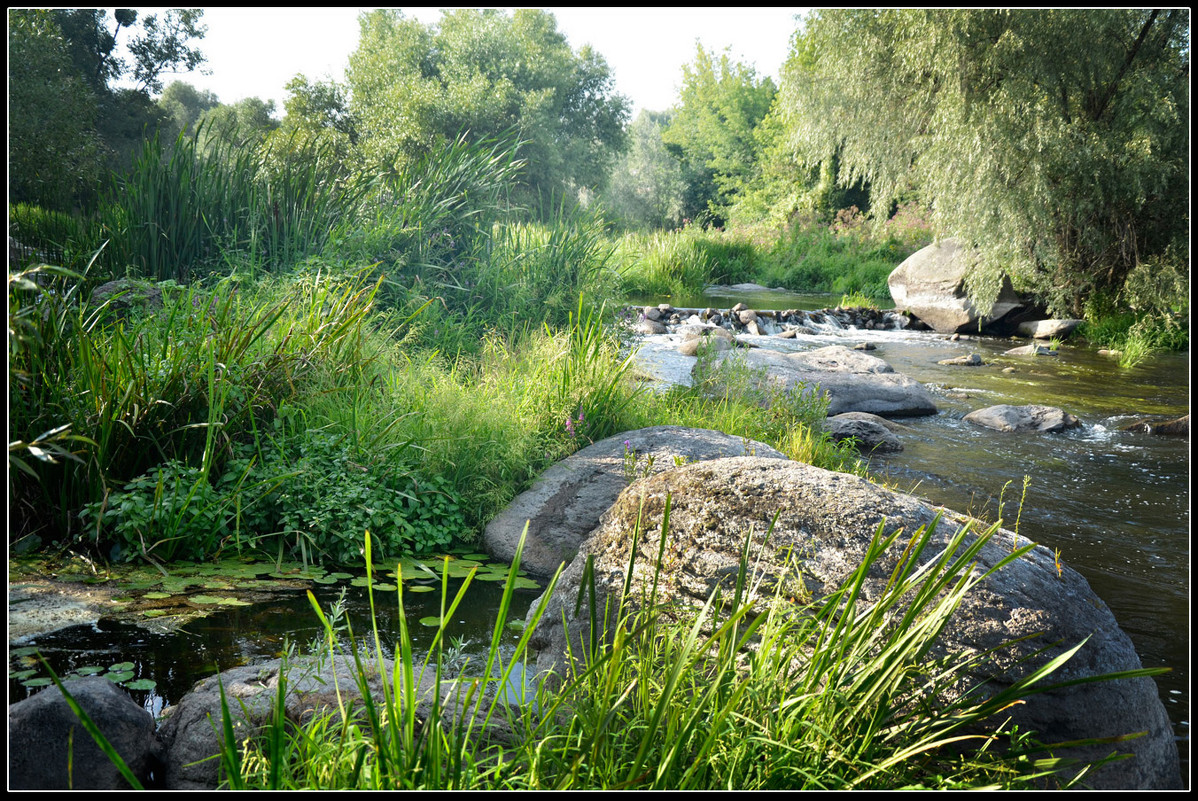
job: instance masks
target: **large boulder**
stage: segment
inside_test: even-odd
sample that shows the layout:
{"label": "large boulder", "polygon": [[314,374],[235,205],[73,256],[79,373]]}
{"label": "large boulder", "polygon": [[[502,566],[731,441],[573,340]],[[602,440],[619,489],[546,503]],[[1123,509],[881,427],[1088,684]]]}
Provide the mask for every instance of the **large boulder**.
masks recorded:
{"label": "large boulder", "polygon": [[903,451],[903,445],[893,433],[881,422],[885,418],[869,415],[878,419],[864,419],[851,413],[833,416],[827,419],[827,429],[832,439],[837,442],[853,439],[859,452],[866,454]]}
{"label": "large boulder", "polygon": [[919,382],[895,371],[884,360],[840,346],[829,346],[806,352],[786,353],[761,349],[743,353],[737,352],[716,354],[709,365],[702,363],[695,366],[700,371],[715,369],[707,374],[713,378],[713,389],[722,392],[735,392],[745,389],[728,385],[730,379],[737,376],[747,379],[749,390],[760,390],[763,379],[779,390],[807,395],[822,391],[829,395],[829,415],[859,411],[884,416],[915,416],[935,414],[937,410],[931,395]]}
{"label": "large boulder", "polygon": [[526,524],[528,532],[520,567],[536,576],[551,576],[561,564],[571,562],[581,543],[598,524],[600,518],[632,479],[677,466],[675,462],[693,462],[729,456],[753,455],[784,460],[787,456],[762,443],[710,430],[671,426],[658,426],[626,432],[589,445],[547,470],[532,488],[521,494],[487,525],[484,536],[485,549],[499,560],[512,561]]}
{"label": "large boulder", "polygon": [[[734,583],[746,537],[751,536],[752,581],[765,586],[802,582],[795,592],[817,600],[838,588],[859,567],[877,528],[906,533],[871,567],[860,597],[867,604],[880,596],[912,534],[944,513],[931,542],[917,557],[921,564],[936,558],[966,518],[854,477],[791,461],[733,458],[689,465],[638,481],[625,490],[560,580],[531,636],[539,670],[566,670],[567,640],[577,655],[590,636],[589,594],[579,595],[586,558],[591,557],[600,621],[603,605],[623,592],[637,519],[642,525],[628,599],[646,597],[651,588],[684,609],[702,604],[716,587]],[[938,654],[993,654],[974,665],[972,678],[995,690],[1008,686],[1086,639],[1085,645],[1052,676],[1057,683],[1142,667],[1129,638],[1120,630],[1109,609],[1079,574],[1057,561],[1048,549],[1039,546],[971,589],[940,636]],[[1053,743],[1147,732],[1146,736],[1124,742],[1060,751],[1057,755],[1093,759],[1120,750],[1135,758],[1113,763],[1086,778],[1091,786],[1105,788],[1181,788],[1178,754],[1170,723],[1151,678],[1079,684],[1032,696],[1008,712],[1020,731],[1035,730],[1042,742]],[[1010,554],[1013,543],[1027,544],[1013,532],[1002,530],[978,552],[974,571],[986,571]],[[672,498],[661,572],[655,572],[666,497]]]}
{"label": "large boulder", "polygon": [[971,253],[956,240],[950,238],[928,246],[911,255],[889,275],[888,285],[896,307],[905,310],[940,333],[977,332],[1025,305],[1006,278],[990,312],[983,316],[969,298],[965,286],[965,279],[974,263]]}
{"label": "large boulder", "polygon": [[1080,426],[1081,422],[1077,417],[1056,407],[1033,404],[1018,406],[1002,404],[972,411],[963,418],[966,422],[1006,433],[1039,432],[1059,432]]}
{"label": "large boulder", "polygon": [[[82,789],[105,790],[130,789],[130,785],[84,727],[57,687],[52,687],[10,706],[8,716],[9,768],[8,788],[21,790]],[[153,717],[112,682],[102,676],[68,680],[64,685],[71,696],[94,723],[144,787],[151,785],[160,770],[161,747],[156,737]]]}

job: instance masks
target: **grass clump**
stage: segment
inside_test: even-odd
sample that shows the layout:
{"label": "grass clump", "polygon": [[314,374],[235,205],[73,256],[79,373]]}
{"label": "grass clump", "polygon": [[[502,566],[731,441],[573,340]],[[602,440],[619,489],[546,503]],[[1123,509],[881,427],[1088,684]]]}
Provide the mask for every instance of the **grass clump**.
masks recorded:
{"label": "grass clump", "polygon": [[[933,558],[921,559],[935,535],[935,522],[904,539],[877,531],[858,569],[826,598],[787,598],[780,580],[767,589],[754,574],[749,537],[733,587],[716,591],[687,615],[664,614],[656,592],[663,563],[658,555],[651,593],[629,588],[594,609],[592,624],[610,633],[572,656],[557,681],[537,683],[522,700],[510,694],[511,681],[524,664],[532,631],[543,614],[556,577],[514,646],[501,648],[517,566],[512,567],[489,651],[480,664],[467,665],[461,677],[448,671],[444,623],[462,601],[465,586],[451,599],[443,585],[441,627],[427,656],[417,657],[403,623],[403,587],[396,591],[402,629],[389,668],[375,627],[370,657],[351,638],[343,639],[317,607],[326,628],[326,655],[357,659],[362,704],[339,700],[337,707],[297,727],[285,719],[281,686],[273,724],[263,737],[237,740],[226,720],[222,763],[231,789],[922,789],[1070,787],[1083,780],[1090,767],[1052,756],[1051,749],[1010,726],[1003,711],[1011,704],[1047,689],[1044,682],[1076,652],[1070,651],[991,696],[974,683],[994,654],[931,656],[933,645],[964,597],[990,574],[1022,556],[1032,545],[1016,551],[986,574],[972,570],[977,553],[998,527],[976,534],[963,527]],[[880,595],[868,604],[861,598],[867,573],[893,549],[902,549]],[[384,676],[382,695],[371,695],[366,677],[377,671]],[[593,577],[579,591],[595,599]],[[660,539],[669,526],[668,499]],[[435,689],[423,697],[426,679]]]}

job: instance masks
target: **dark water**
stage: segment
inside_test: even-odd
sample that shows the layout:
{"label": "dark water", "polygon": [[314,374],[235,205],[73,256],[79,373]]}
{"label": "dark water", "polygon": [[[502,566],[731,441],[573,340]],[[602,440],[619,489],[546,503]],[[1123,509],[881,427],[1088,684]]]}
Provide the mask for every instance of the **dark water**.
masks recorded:
{"label": "dark water", "polygon": [[[225,669],[280,657],[290,642],[301,651],[309,651],[318,638],[323,649],[325,632],[304,591],[292,590],[278,593],[273,602],[223,610],[190,622],[177,631],[157,633],[151,629],[130,623],[102,620],[95,626],[78,626],[38,637],[32,644],[60,676],[88,666],[106,667],[119,662],[133,662],[136,676],[157,682],[153,690],[127,690],[132,697],[155,715],[179,700],[197,681]],[[460,643],[458,666],[466,660],[465,673],[479,675],[502,607],[502,584],[474,580],[446,628],[448,649]],[[416,593],[405,590],[404,601],[409,635],[418,666],[427,654],[437,629],[420,623],[421,618],[439,616],[442,600],[439,583],[434,592]],[[401,636],[396,592],[375,591],[375,616],[384,653],[394,655]],[[346,587],[346,612],[355,643],[373,645],[372,615],[364,588]],[[541,590],[515,589],[506,621],[522,620]],[[327,616],[339,596],[339,589],[316,586],[312,589]],[[513,651],[520,631],[504,625],[499,652],[506,658]],[[41,689],[28,689],[10,677],[9,687],[10,703]],[[448,584],[448,607],[463,580],[451,578]],[[343,629],[338,638],[341,648],[351,639]]]}

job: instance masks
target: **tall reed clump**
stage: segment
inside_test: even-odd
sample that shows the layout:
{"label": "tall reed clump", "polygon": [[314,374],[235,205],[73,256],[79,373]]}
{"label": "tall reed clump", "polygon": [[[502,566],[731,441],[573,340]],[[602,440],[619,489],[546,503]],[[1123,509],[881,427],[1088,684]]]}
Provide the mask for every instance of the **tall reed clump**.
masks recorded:
{"label": "tall reed clump", "polygon": [[230,262],[269,272],[292,267],[299,259],[322,250],[332,230],[357,215],[362,201],[375,182],[371,175],[344,167],[327,141],[295,135],[243,143],[203,135],[202,129],[193,136],[181,135],[172,145],[163,147],[156,138],[148,139],[128,175],[118,176],[100,211],[101,236],[110,242],[104,258],[112,274],[130,272],[147,278],[185,282],[213,270],[226,271]]}
{"label": "tall reed clump", "polygon": [[[322,611],[328,654],[357,660],[361,703],[339,696],[337,705],[298,727],[285,720],[282,687],[265,737],[237,740],[225,709],[222,761],[229,788],[294,789],[930,789],[1068,787],[1083,781],[1089,768],[1056,757],[1030,733],[1012,729],[1003,711],[1024,698],[1052,688],[1045,683],[1078,649],[1073,649],[992,695],[974,678],[995,653],[931,656],[939,636],[965,596],[989,575],[1027,552],[1020,548],[988,572],[974,571],[975,557],[998,527],[976,534],[964,527],[937,553],[931,552],[936,523],[905,536],[877,531],[858,568],[826,598],[787,598],[780,589],[793,582],[762,583],[748,537],[732,589],[715,589],[702,605],[666,614],[661,552],[650,570],[653,590],[625,589],[593,611],[592,626],[607,633],[572,655],[556,681],[512,681],[523,672],[531,635],[557,582],[554,578],[515,646],[500,647],[518,565],[513,563],[486,658],[456,676],[447,671],[445,630],[469,583],[452,599],[443,584],[439,632],[427,656],[417,657],[403,619],[403,586],[397,588],[401,630],[393,653],[385,653],[376,623],[369,637],[369,657],[352,639],[342,641]],[[865,578],[885,554],[902,549],[878,597],[864,601]],[[382,693],[372,693],[367,677],[382,674]],[[668,499],[659,539],[664,542],[669,525]],[[578,591],[594,600],[594,577]],[[1133,671],[1097,680],[1159,672]],[[635,546],[644,532],[628,532]]]}
{"label": "tall reed clump", "polygon": [[[335,372],[351,381],[362,361],[361,336],[376,287],[360,283],[327,281],[299,288],[287,298],[258,295],[227,279],[209,292],[195,287],[164,292],[157,313],[117,316],[111,301],[94,305],[81,296],[82,277],[61,273],[50,287],[10,279],[10,365],[10,424],[18,436],[45,442],[47,431],[71,436],[68,458],[28,448],[21,477],[13,483],[10,499],[14,525],[9,535],[35,532],[64,544],[83,537],[97,545],[108,539],[102,522],[108,496],[159,465],[179,464],[171,474],[189,477],[177,492],[172,479],[151,493],[183,496],[174,511],[191,508],[195,494],[216,481],[234,443],[255,439],[318,364],[338,365]],[[74,516],[91,503],[98,507],[84,522]]]}

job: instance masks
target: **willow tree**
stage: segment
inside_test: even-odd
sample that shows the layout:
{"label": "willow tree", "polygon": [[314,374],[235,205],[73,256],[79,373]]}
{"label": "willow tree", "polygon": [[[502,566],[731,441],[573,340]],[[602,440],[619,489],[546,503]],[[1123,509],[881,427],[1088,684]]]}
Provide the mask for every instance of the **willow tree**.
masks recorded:
{"label": "willow tree", "polygon": [[1116,297],[1133,273],[1158,270],[1185,271],[1188,258],[1188,127],[1189,11],[1111,10],[1034,11],[830,10],[815,13],[798,36],[783,77],[782,100],[794,146],[812,160],[837,158],[842,183],[869,181],[876,210],[915,190],[930,204],[938,231],[977,246],[981,261],[969,279],[972,292],[983,304],[993,299],[1004,271],[1060,313],[1079,313],[1088,296]]}

